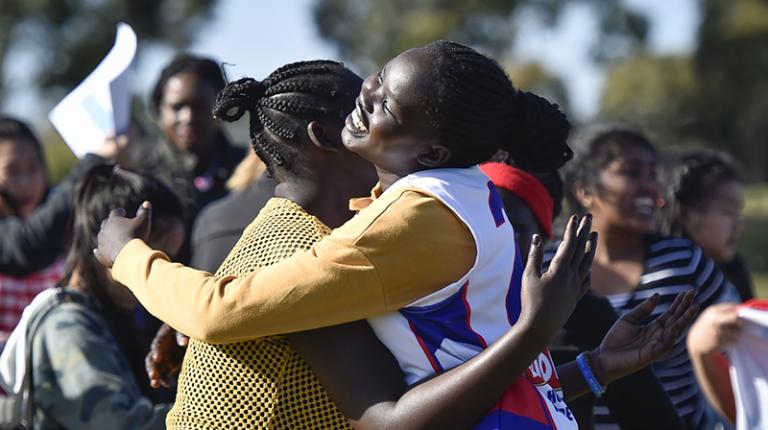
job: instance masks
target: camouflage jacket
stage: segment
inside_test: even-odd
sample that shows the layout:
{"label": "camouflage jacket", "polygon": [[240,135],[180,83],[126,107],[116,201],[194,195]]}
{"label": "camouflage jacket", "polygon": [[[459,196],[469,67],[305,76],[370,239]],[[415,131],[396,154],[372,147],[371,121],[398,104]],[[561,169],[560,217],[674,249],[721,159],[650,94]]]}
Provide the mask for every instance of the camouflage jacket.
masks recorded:
{"label": "camouflage jacket", "polygon": [[33,429],[164,429],[166,415],[170,405],[153,406],[152,402],[142,395],[126,360],[93,299],[86,297],[87,306],[73,302],[61,303],[44,318],[32,341],[32,392],[35,408]]}

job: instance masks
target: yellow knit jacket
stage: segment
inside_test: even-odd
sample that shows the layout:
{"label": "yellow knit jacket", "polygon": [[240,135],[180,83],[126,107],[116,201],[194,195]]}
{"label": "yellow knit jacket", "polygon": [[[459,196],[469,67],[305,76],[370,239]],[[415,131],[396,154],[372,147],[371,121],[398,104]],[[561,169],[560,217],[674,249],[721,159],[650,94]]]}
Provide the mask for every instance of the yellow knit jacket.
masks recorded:
{"label": "yellow knit jacket", "polygon": [[[350,427],[346,419],[335,406],[313,372],[282,336],[271,336],[251,341],[222,345],[214,345],[191,339],[185,355],[178,383],[178,391],[176,401],[167,418],[168,429],[345,429]],[[260,267],[271,265],[292,255],[297,251],[309,249],[311,245],[330,233],[330,229],[316,218],[306,213],[301,207],[286,199],[272,198],[247,228],[217,272],[217,276],[243,276]]]}

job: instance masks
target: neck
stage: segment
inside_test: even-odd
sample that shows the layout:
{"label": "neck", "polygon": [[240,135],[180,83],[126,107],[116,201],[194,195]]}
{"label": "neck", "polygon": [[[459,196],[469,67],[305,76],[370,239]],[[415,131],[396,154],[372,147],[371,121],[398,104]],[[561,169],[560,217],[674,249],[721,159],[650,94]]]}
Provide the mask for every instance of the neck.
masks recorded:
{"label": "neck", "polygon": [[220,144],[218,141],[219,137],[217,133],[214,138],[214,141],[210,144],[200,146],[200,153],[195,153],[196,163],[194,170],[195,176],[200,175],[206,172],[211,164],[220,154]]}
{"label": "neck", "polygon": [[598,217],[594,217],[593,228],[599,235],[599,242],[595,258],[598,262],[606,264],[621,260],[643,261],[645,249],[644,235],[639,234],[635,231],[601,222]]}
{"label": "neck", "polygon": [[356,180],[353,176],[348,175],[343,169],[329,169],[322,174],[318,175],[300,175],[286,172],[281,174],[280,182],[275,188],[275,196],[288,199],[299,205],[308,213],[316,217],[331,228],[335,228],[345,223],[353,214],[349,209],[349,199],[357,197],[368,196],[373,185],[371,181],[361,178]]}
{"label": "neck", "polygon": [[385,191],[393,184],[398,180],[402,178],[407,175],[401,175],[383,170],[377,167],[376,168],[380,186],[382,191]]}
{"label": "neck", "polygon": [[74,270],[67,284],[67,287],[73,289],[80,291],[84,291],[82,286],[81,283],[81,278],[80,274],[78,270]]}

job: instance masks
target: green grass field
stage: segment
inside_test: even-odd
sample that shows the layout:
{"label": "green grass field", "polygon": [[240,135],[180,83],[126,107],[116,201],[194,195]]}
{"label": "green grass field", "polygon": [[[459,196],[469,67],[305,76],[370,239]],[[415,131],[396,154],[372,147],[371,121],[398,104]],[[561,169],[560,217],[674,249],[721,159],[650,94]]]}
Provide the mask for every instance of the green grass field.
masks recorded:
{"label": "green grass field", "polygon": [[758,186],[750,186],[745,190],[746,204],[744,212],[744,228],[741,240],[740,247],[752,272],[758,296],[762,298],[768,298],[768,184]]}

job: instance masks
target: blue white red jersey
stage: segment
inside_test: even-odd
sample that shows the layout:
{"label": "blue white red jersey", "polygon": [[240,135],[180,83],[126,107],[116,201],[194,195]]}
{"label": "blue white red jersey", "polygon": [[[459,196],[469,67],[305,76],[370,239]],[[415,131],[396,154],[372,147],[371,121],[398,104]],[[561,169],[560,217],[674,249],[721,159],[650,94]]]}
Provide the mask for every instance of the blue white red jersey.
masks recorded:
{"label": "blue white red jersey", "polygon": [[[473,266],[461,279],[395,312],[372,318],[368,320],[379,339],[386,345],[397,359],[409,385],[462,364],[496,341],[517,322],[521,309],[522,260],[519,255],[512,226],[505,214],[502,201],[491,181],[475,166],[464,169],[436,169],[417,172],[395,182],[385,193],[404,188],[416,189],[436,198],[448,207],[467,227],[475,241],[477,255]],[[543,351],[526,372],[513,382],[498,403],[475,428],[480,429],[578,429],[576,422],[564,401],[557,373],[548,351]]]}

